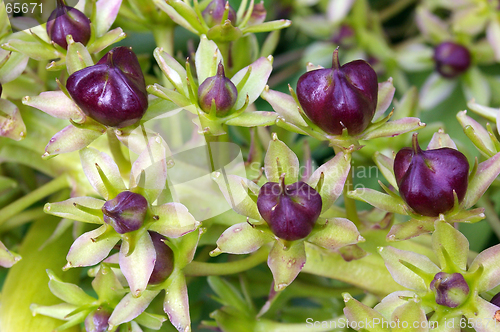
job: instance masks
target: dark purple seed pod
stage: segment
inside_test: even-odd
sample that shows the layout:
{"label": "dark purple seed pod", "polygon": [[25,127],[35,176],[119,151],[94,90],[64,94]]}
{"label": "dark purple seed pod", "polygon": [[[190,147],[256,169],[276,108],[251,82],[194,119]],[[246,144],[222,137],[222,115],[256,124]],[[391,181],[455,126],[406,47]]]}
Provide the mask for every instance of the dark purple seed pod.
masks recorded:
{"label": "dark purple seed pod", "polygon": [[97,64],[75,72],[69,76],[66,86],[69,93],[75,102],[86,115],[107,126],[120,128],[135,124],[142,118],[148,107],[148,96],[144,77],[137,58],[130,48],[124,47],[118,47],[113,49],[101,58]]}
{"label": "dark purple seed pod", "polygon": [[224,15],[225,9],[227,4],[229,8],[228,11],[228,17],[227,19],[232,22],[233,27],[236,23],[236,13],[234,9],[228,4],[230,3],[223,0],[212,0],[204,10],[203,9],[202,16],[209,28],[215,26],[225,22],[221,22]]}
{"label": "dark purple seed pod", "polygon": [[378,94],[378,86],[377,75],[373,69],[366,61],[360,60],[353,61],[341,66],[338,59],[338,49],[333,52],[333,65],[331,69],[320,69],[307,72],[300,77],[297,84],[297,97],[304,111],[312,122],[329,134],[338,135],[342,134],[343,129],[347,128],[349,135],[357,135],[367,128],[373,118],[376,110]]}
{"label": "dark purple seed pod", "polygon": [[453,42],[444,42],[435,47],[433,59],[434,59],[436,65],[436,69],[440,75],[446,78],[453,78],[463,73],[470,67],[471,61],[471,56],[469,50],[465,47],[461,45],[457,44]]}
{"label": "dark purple seed pod", "polygon": [[260,190],[257,201],[257,207],[262,217],[267,223],[274,234],[278,237],[285,240],[292,241],[302,239],[310,234],[321,212],[322,206],[322,201],[321,197],[317,191],[304,182],[300,181],[289,185],[285,185],[283,176],[281,183],[271,182],[264,184]]}
{"label": "dark purple seed pod", "polygon": [[148,207],[148,202],[142,195],[128,191],[119,193],[114,199],[106,201],[102,208],[104,221],[112,226],[118,233],[123,234],[137,230],[142,226],[146,216]]}
{"label": "dark purple seed pod", "polygon": [[149,234],[152,240],[155,249],[156,255],[156,259],[154,267],[148,283],[151,284],[158,284],[164,281],[168,278],[172,272],[174,267],[174,254],[171,248],[164,242],[167,238],[160,234],[149,230]]}
{"label": "dark purple seed pod", "polygon": [[64,0],[57,0],[57,7],[50,15],[46,25],[46,28],[49,38],[54,42],[66,50],[68,46],[66,38],[67,35],[72,35],[74,42],[79,42],[85,45],[88,43],[91,35],[91,31],[90,20],[80,11],[74,8],[65,5]]}
{"label": "dark purple seed pod", "polygon": [[435,276],[430,285],[430,289],[434,292],[437,304],[452,308],[456,308],[465,302],[470,292],[469,287],[462,274],[458,273],[449,274],[442,272],[438,272]]}
{"label": "dark purple seed pod", "polygon": [[107,331],[108,327],[108,321],[111,314],[110,312],[106,310],[100,307],[94,311],[87,316],[85,320],[85,332],[103,332]]}
{"label": "dark purple seed pod", "polygon": [[453,208],[455,201],[453,192],[455,192],[460,203],[465,196],[468,184],[469,165],[466,157],[460,152],[454,149],[448,148],[443,148],[425,151],[420,148],[417,138],[417,134],[413,134],[413,148],[402,148],[397,154],[394,161],[394,171],[400,194],[403,199],[415,212],[426,216],[437,217],[439,214],[447,212]]}
{"label": "dark purple seed pod", "polygon": [[202,110],[207,113],[210,113],[212,107],[212,103],[215,102],[216,114],[219,118],[227,115],[236,103],[238,92],[236,87],[229,79],[225,77],[224,66],[219,62],[217,73],[215,76],[209,77],[199,86],[198,95],[199,104]]}
{"label": "dark purple seed pod", "polygon": [[497,293],[497,294],[493,296],[494,297],[490,300],[490,304],[491,303],[499,307],[500,307],[500,293]]}

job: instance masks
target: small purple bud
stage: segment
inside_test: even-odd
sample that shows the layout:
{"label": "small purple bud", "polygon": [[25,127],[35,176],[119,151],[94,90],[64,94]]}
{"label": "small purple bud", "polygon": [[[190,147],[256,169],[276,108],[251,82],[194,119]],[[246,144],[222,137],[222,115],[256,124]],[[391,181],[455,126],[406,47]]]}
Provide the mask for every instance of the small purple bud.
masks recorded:
{"label": "small purple bud", "polygon": [[128,191],[119,193],[115,198],[107,201],[102,208],[103,216],[106,223],[111,225],[118,233],[123,234],[137,230],[142,226],[145,219],[148,207],[148,202],[142,195]]}
{"label": "small purple bud", "polygon": [[471,61],[471,56],[469,50],[465,47],[461,45],[457,44],[453,42],[444,42],[435,47],[434,54],[433,58],[436,64],[436,69],[440,75],[446,78],[453,78],[463,73],[470,67]]}
{"label": "small purple bud", "polygon": [[75,72],[69,76],[66,86],[69,93],[75,102],[86,115],[103,124],[112,127],[125,127],[135,124],[142,118],[148,107],[148,95],[146,89],[145,80],[136,55],[128,47],[116,47],[103,56],[97,64]]}
{"label": "small purple bud", "polygon": [[455,308],[459,306],[464,303],[467,298],[469,294],[469,287],[462,274],[458,273],[449,274],[442,272],[438,272],[435,276],[430,285],[431,290],[433,291],[436,297],[436,303],[440,305],[446,306],[451,308]]}
{"label": "small purple bud", "polygon": [[171,248],[164,242],[166,238],[158,233],[150,231],[149,230],[149,234],[152,240],[156,253],[156,259],[154,267],[148,283],[151,284],[158,284],[164,281],[168,278],[172,272],[174,267],[174,254]]}
{"label": "small purple bud", "polygon": [[228,4],[230,3],[223,0],[212,0],[204,10],[203,10],[202,14],[203,18],[209,27],[213,27],[213,26],[221,24],[226,8],[226,3],[228,7],[228,19],[232,24],[234,26],[236,22],[236,13],[234,9]]}
{"label": "small purple bud", "polygon": [[87,316],[85,320],[85,328],[86,332],[103,332],[107,331],[108,327],[108,321],[111,313],[101,307],[100,307],[94,311]]}
{"label": "small purple bud", "polygon": [[250,18],[247,24],[250,26],[251,25],[255,25],[260,24],[264,22],[267,14],[263,0],[259,3],[254,5]]}
{"label": "small purple bud", "polygon": [[394,161],[394,172],[399,188],[400,195],[408,205],[416,212],[426,216],[437,217],[439,214],[447,212],[453,208],[455,201],[453,192],[455,192],[460,203],[465,196],[468,184],[469,165],[466,157],[460,152],[454,149],[448,148],[443,148],[425,151],[420,148],[417,138],[417,134],[413,134],[413,148],[402,148],[397,154]]}
{"label": "small purple bud", "polygon": [[490,304],[491,303],[499,307],[500,307],[500,293],[498,293],[490,300]]}
{"label": "small purple bud", "polygon": [[80,11],[74,8],[65,5],[64,0],[57,0],[57,7],[50,15],[46,25],[47,32],[51,40],[65,49],[68,47],[66,39],[66,35],[72,35],[74,42],[79,42],[85,45],[88,43],[91,35],[91,31],[90,20]]}
{"label": "small purple bud", "polygon": [[307,72],[300,77],[297,84],[297,97],[304,111],[311,121],[329,134],[338,135],[342,134],[343,129],[347,128],[349,135],[357,135],[367,128],[373,118],[376,110],[378,94],[378,86],[377,75],[371,66],[363,60],[356,60],[340,66],[338,58],[338,49],[333,52],[333,67],[329,69],[320,69]]}
{"label": "small purple bud", "polygon": [[278,237],[285,240],[292,241],[304,238],[310,234],[321,212],[322,206],[322,201],[321,197],[317,191],[304,182],[300,181],[289,185],[285,185],[283,176],[281,183],[271,182],[264,184],[260,190],[257,201],[257,207],[262,217],[268,224],[273,233]]}
{"label": "small purple bud", "polygon": [[209,77],[199,86],[198,93],[199,104],[202,110],[207,113],[210,113],[212,106],[212,102],[215,102],[216,114],[219,118],[227,115],[235,104],[236,102],[238,92],[235,85],[227,78],[225,77],[224,66],[219,62],[217,73],[215,76]]}

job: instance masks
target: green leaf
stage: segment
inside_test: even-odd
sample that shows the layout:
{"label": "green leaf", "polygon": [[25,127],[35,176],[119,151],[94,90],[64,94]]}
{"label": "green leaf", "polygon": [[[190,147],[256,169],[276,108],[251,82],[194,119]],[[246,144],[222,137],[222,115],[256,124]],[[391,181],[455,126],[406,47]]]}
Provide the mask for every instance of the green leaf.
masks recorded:
{"label": "green leaf", "polygon": [[[351,161],[351,157],[350,153],[338,152],[336,156],[318,168],[307,181],[307,183],[318,191],[322,199],[322,212],[324,212],[330,208],[343,191],[345,182],[350,169]],[[319,189],[318,186],[320,181],[322,181],[321,187]]]}
{"label": "green leaf", "polygon": [[460,271],[450,271],[454,266],[447,266],[446,260],[441,249],[444,248],[452,260],[455,266],[464,271],[466,270],[468,254],[469,252],[469,243],[466,237],[456,229],[448,223],[438,220],[435,223],[435,231],[432,236],[432,243],[433,249],[439,260],[441,267],[448,273],[460,273]]}
{"label": "green leaf", "polygon": [[307,241],[314,244],[329,250],[333,251],[345,246],[357,243],[364,240],[356,227],[350,220],[343,218],[331,218],[333,219],[328,219],[326,224],[321,226],[316,225],[314,232],[311,236],[307,238]]}
{"label": "green leaf", "polygon": [[389,246],[387,247],[380,247],[379,251],[385,262],[386,266],[394,280],[401,285],[409,289],[426,292],[430,286],[425,283],[423,278],[401,263],[402,260],[411,264],[427,273],[436,274],[442,270],[434,264],[428,257],[413,252],[397,249]]}
{"label": "green leaf", "polygon": [[94,302],[96,299],[85,293],[81,288],[74,284],[70,283],[63,282],[56,276],[55,276],[51,270],[46,270],[50,280],[49,283],[49,287],[52,293],[63,301],[74,305],[83,306],[90,303]]}
{"label": "green leaf", "polygon": [[404,201],[400,198],[399,199],[387,194],[382,193],[372,189],[366,188],[360,188],[349,192],[348,195],[351,198],[359,200],[367,203],[379,209],[386,211],[403,215],[407,215],[406,209],[406,205]]}
{"label": "green leaf", "polygon": [[272,139],[269,144],[265,158],[265,164],[264,171],[269,182],[279,182],[282,174],[285,173],[285,183],[289,185],[298,181],[300,164],[299,166],[299,161],[295,153],[284,143],[278,139],[277,135],[273,133]]}
{"label": "green leaf", "polygon": [[152,209],[153,214],[159,218],[148,228],[151,230],[170,238],[177,238],[195,230],[200,224],[188,211],[186,207],[180,203],[169,203],[158,206],[153,206]]}
{"label": "green leaf", "polygon": [[229,120],[224,123],[227,125],[246,127],[267,126],[270,126],[274,124],[278,115],[277,113],[273,112],[265,112],[245,112],[241,114],[237,117]]}
{"label": "green leaf", "polygon": [[270,267],[274,280],[274,291],[283,291],[288,285],[292,283],[302,269],[306,261],[306,255],[303,241],[298,241],[290,245],[290,247],[285,248],[282,241],[276,241],[268,257],[268,266]]}
{"label": "green leaf", "polygon": [[381,326],[390,326],[389,324],[390,322],[386,319],[379,313],[373,309],[363,304],[355,299],[348,293],[343,294],[345,304],[344,313],[349,321],[354,322],[381,322],[378,324],[374,324],[370,327],[366,327],[366,331],[375,332],[387,332],[391,331],[390,328],[385,329]]}
{"label": "green leaf", "polygon": [[264,245],[274,240],[274,236],[270,233],[246,222],[234,225],[225,230],[224,232],[217,241],[217,248],[210,253],[211,256],[215,256],[223,252],[225,253],[238,254],[248,254],[254,252]]}
{"label": "green leaf", "polygon": [[218,301],[222,303],[225,306],[231,306],[235,308],[239,311],[244,314],[251,310],[248,306],[244,298],[241,294],[239,290],[230,283],[224,279],[220,277],[216,276],[209,276],[207,279],[208,283],[212,289],[218,297]]}
{"label": "green leaf", "polygon": [[66,63],[69,76],[75,72],[90,66],[94,65],[92,58],[87,49],[83,44],[78,42],[74,42],[70,35],[68,37],[69,41],[68,45],[68,49],[66,57]]}

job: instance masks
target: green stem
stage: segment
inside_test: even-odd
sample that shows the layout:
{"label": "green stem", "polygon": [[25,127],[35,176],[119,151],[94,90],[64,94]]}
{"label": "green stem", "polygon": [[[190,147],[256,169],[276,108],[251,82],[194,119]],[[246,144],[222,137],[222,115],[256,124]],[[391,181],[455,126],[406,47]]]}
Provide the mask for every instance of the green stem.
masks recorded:
{"label": "green stem", "polygon": [[0,227],[0,232],[4,232],[12,229],[29,222],[35,220],[39,219],[46,215],[42,208],[38,207],[20,213],[9,219],[4,223]]}
{"label": "green stem", "polygon": [[155,27],[152,32],[157,46],[162,48],[167,54],[173,55],[174,51],[174,25],[160,25]]}
{"label": "green stem", "polygon": [[[346,212],[347,219],[351,220],[358,228],[360,225],[360,221],[358,215],[357,209],[355,204],[355,200],[349,197],[348,196],[348,192],[354,188],[352,169],[352,160],[351,162],[351,166],[344,185],[343,192],[344,204]],[[334,150],[336,154],[340,152],[340,148],[334,147]]]}
{"label": "green stem", "polygon": [[384,296],[392,292],[399,290],[405,289],[395,282],[388,271],[382,258],[373,254],[357,260],[347,262],[337,253],[330,252],[313,245],[306,243],[306,248],[307,260],[302,272],[330,278],[342,281],[362,289],[379,296]]}
{"label": "green stem", "polygon": [[379,17],[382,23],[390,19],[401,12],[406,8],[418,0],[397,0],[392,4],[381,11],[379,13]]}
{"label": "green stem", "polygon": [[269,253],[269,247],[262,247],[251,255],[243,259],[225,263],[209,263],[193,261],[184,268],[184,272],[186,276],[207,276],[236,274],[250,269],[266,261]]}
{"label": "green stem", "polygon": [[69,186],[69,180],[67,175],[63,174],[35,190],[24,196],[0,210],[0,225],[17,214],[21,212],[36,202],[45,197]]}
{"label": "green stem", "polygon": [[130,161],[125,156],[122,149],[121,142],[117,139],[115,135],[110,128],[107,132],[108,143],[114,160],[118,166],[121,174],[125,177],[128,177],[131,169],[131,165]]}
{"label": "green stem", "polygon": [[343,191],[344,203],[346,211],[347,218],[353,222],[357,227],[360,225],[360,221],[358,215],[357,209],[355,204],[355,200],[349,197],[348,196],[348,192],[353,189],[353,187],[352,164],[350,169],[343,189]]}

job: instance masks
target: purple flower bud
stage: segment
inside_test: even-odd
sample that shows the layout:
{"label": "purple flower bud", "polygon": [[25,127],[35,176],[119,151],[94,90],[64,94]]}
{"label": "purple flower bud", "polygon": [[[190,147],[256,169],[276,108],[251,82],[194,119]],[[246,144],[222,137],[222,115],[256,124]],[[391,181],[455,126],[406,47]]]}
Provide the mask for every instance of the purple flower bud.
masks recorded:
{"label": "purple flower bud", "polygon": [[436,69],[439,73],[441,75],[446,78],[453,78],[463,73],[470,67],[471,61],[471,56],[469,50],[465,47],[461,45],[457,44],[453,42],[444,42],[435,47],[434,53],[434,60],[436,64]]}
{"label": "purple flower bud", "polygon": [[260,190],[257,201],[257,207],[262,217],[268,224],[273,233],[278,237],[290,241],[296,240],[304,238],[310,234],[321,212],[322,204],[322,200],[317,191],[304,182],[300,181],[289,185],[285,185],[283,176],[281,183],[271,182],[264,184]]}
{"label": "purple flower bud", "polygon": [[490,304],[491,303],[499,307],[500,307],[500,293],[498,293],[490,300]]}
{"label": "purple flower bud", "polygon": [[172,273],[174,265],[174,254],[170,247],[164,243],[167,238],[155,232],[149,231],[156,253],[156,259],[154,267],[148,283],[151,284],[157,284],[162,282],[166,280],[168,276]]}
{"label": "purple flower bud", "polygon": [[320,69],[307,72],[300,77],[297,86],[297,97],[304,111],[312,122],[328,133],[336,135],[342,134],[342,129],[347,128],[349,135],[356,135],[365,130],[372,120],[376,110],[378,93],[378,86],[377,75],[370,65],[363,60],[356,60],[340,66],[338,58],[338,49],[333,52],[333,67],[329,69]]}
{"label": "purple flower bud", "polygon": [[119,193],[114,199],[106,201],[102,208],[103,216],[106,223],[111,225],[118,233],[123,234],[137,230],[142,226],[145,219],[148,207],[148,202],[142,195],[128,191]]}
{"label": "purple flower bud", "polygon": [[462,201],[467,190],[468,182],[469,165],[466,157],[460,152],[454,149],[449,148],[445,148],[423,151],[419,146],[417,138],[417,134],[413,134],[413,148],[403,148],[397,154],[394,161],[394,171],[401,196],[408,205],[416,212],[426,216],[437,217],[440,213],[445,213],[452,209],[455,201],[453,192],[457,193],[456,194],[460,203]]}
{"label": "purple flower bud", "polygon": [[113,49],[101,58],[97,64],[78,71],[69,76],[66,86],[68,91],[75,102],[86,115],[105,125],[113,127],[125,127],[134,124],[140,120],[148,108],[148,96],[146,90],[145,80],[137,58],[130,48],[124,47],[118,47]]}
{"label": "purple flower bud", "polygon": [[260,24],[264,22],[267,14],[263,1],[261,1],[261,2],[254,5],[250,18],[248,22],[248,25],[255,25]]}
{"label": "purple flower bud", "polygon": [[85,328],[86,332],[103,332],[107,331],[108,325],[108,321],[111,313],[101,307],[100,307],[94,311],[87,316],[85,320]]}
{"label": "purple flower bud", "polygon": [[88,43],[91,35],[91,31],[90,20],[80,11],[74,8],[65,5],[64,0],[57,0],[57,7],[50,15],[46,25],[46,29],[49,37],[52,41],[61,46],[62,48],[67,49],[66,35],[72,35],[74,42],[79,42],[85,45]]}
{"label": "purple flower bud", "polygon": [[462,274],[458,273],[449,274],[442,272],[438,272],[435,276],[430,285],[431,290],[434,292],[436,299],[436,303],[440,305],[446,306],[451,308],[455,308],[459,306],[464,303],[467,298],[469,294],[469,287]]}
{"label": "purple flower bud", "polygon": [[209,114],[212,107],[212,102],[215,102],[216,114],[219,117],[226,116],[235,104],[236,102],[238,92],[234,84],[229,79],[225,77],[224,68],[221,62],[219,63],[217,73],[215,76],[209,77],[199,86],[198,93],[199,104],[202,110]]}
{"label": "purple flower bud", "polygon": [[229,3],[223,0],[212,0],[204,10],[203,10],[202,14],[203,18],[209,27],[213,27],[213,26],[221,24],[222,19],[224,15],[225,9],[227,4],[229,8],[228,15],[228,19],[232,24],[234,26],[236,22],[236,13],[234,9],[229,5]]}

